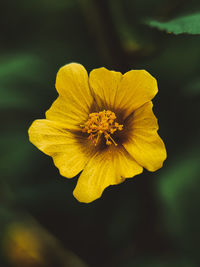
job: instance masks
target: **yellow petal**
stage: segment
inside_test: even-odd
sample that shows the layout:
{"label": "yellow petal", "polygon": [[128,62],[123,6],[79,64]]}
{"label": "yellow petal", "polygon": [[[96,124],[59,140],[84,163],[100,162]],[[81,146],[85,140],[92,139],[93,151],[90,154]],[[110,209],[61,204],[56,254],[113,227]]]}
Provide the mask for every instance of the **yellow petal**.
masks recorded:
{"label": "yellow petal", "polygon": [[70,129],[80,129],[80,125],[87,119],[90,112],[90,108],[93,102],[93,98],[90,91],[88,83],[88,76],[87,72],[83,66],[79,64],[75,63],[71,63],[62,67],[57,73],[56,84],[56,88],[59,94],[59,96],[56,101],[52,104],[51,108],[46,112],[46,118],[53,121],[60,122],[65,128]]}
{"label": "yellow petal", "polygon": [[129,178],[134,176],[142,172],[143,168],[127,153],[123,147],[119,148],[112,147],[114,148],[110,148],[100,154],[98,153],[89,161],[79,178],[75,189],[73,193],[75,197],[78,201],[88,203],[93,201],[100,197],[103,193],[104,189],[110,185],[114,185],[123,182],[125,178]]}
{"label": "yellow petal", "polygon": [[46,154],[52,157],[54,161],[55,166],[60,170],[60,174],[68,178],[74,177],[76,175],[82,170],[87,162],[90,155],[89,146],[83,146],[75,136],[75,135],[64,129],[60,127],[60,125],[55,122],[47,120],[35,120],[29,129],[29,136],[30,140],[35,146]]}
{"label": "yellow petal", "polygon": [[152,76],[145,70],[132,70],[128,72],[123,75],[120,72],[110,71],[104,68],[100,68],[92,71],[89,76],[89,80],[90,86],[93,92],[93,95],[99,105],[102,106],[102,102],[104,107],[104,108],[108,108],[122,110],[124,111],[124,116],[125,118],[129,115],[140,106],[149,101],[155,96],[158,91],[157,83],[156,79]]}
{"label": "yellow petal", "polygon": [[166,151],[165,146],[162,140],[157,133],[158,127],[157,120],[152,110],[152,102],[150,101],[145,104],[134,112],[133,116],[130,117],[128,123],[131,130],[129,134],[129,138],[127,140],[123,145],[130,154],[140,165],[144,167],[150,171],[154,171],[162,167],[163,162],[166,158]]}
{"label": "yellow petal", "polygon": [[154,98],[158,91],[157,83],[156,79],[147,72],[148,71],[142,70],[131,70],[123,75],[123,78],[120,84],[118,92],[119,93],[115,96],[118,100],[118,107],[121,109],[125,109],[125,116],[126,116],[130,115],[133,111],[137,109],[145,103],[149,101]]}
{"label": "yellow petal", "polygon": [[96,101],[101,108],[102,105],[105,109],[109,109],[116,106],[115,104],[116,102],[116,95],[118,88],[120,82],[122,78],[122,74],[119,72],[114,71],[110,71],[105,68],[98,68],[100,69],[95,69],[91,71],[89,77],[89,81],[93,94],[94,97]]}

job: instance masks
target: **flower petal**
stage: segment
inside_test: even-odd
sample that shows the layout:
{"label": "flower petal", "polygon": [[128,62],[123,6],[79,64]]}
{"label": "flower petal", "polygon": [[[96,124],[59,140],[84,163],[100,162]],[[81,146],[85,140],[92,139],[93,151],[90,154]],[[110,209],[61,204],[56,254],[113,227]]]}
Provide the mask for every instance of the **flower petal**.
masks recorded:
{"label": "flower petal", "polygon": [[75,197],[78,201],[87,203],[91,202],[95,200],[101,196],[104,189],[110,185],[114,185],[123,182],[125,178],[132,177],[142,172],[143,168],[127,153],[123,147],[119,148],[112,147],[114,148],[110,148],[100,154],[98,153],[93,156],[86,166],[79,178],[75,189],[73,193]]}
{"label": "flower petal", "polygon": [[98,68],[100,69],[95,69],[90,72],[89,79],[90,86],[93,93],[93,95],[97,103],[100,107],[102,106],[106,109],[111,109],[109,108],[115,107],[116,98],[116,94],[118,89],[119,84],[122,78],[122,74],[119,72],[114,71],[110,71],[105,68]]}
{"label": "flower petal", "polygon": [[35,120],[29,129],[29,137],[31,142],[39,149],[46,154],[52,157],[56,166],[59,170],[60,174],[68,178],[74,177],[76,175],[82,170],[88,161],[91,153],[88,146],[82,146],[75,137],[75,135],[61,128],[60,125],[52,121],[46,120]]}
{"label": "flower petal", "polygon": [[130,154],[140,165],[144,167],[150,171],[155,171],[163,166],[163,162],[166,158],[166,151],[165,146],[162,140],[157,133],[158,127],[157,120],[152,110],[153,105],[151,101],[146,103],[141,107],[134,112],[133,116],[130,116],[128,123],[131,129],[131,131],[127,140],[123,145]]}
{"label": "flower petal", "polygon": [[118,100],[117,104],[120,109],[124,109],[125,111],[125,117],[129,116],[133,111],[137,109],[145,103],[149,101],[154,98],[158,91],[157,82],[155,78],[146,71],[144,70],[131,70],[123,75],[123,78],[120,84],[118,92],[116,96]]}
{"label": "flower petal", "polygon": [[132,70],[128,72],[123,75],[120,72],[110,71],[104,68],[100,68],[92,71],[89,76],[89,81],[91,89],[94,95],[93,95],[99,106],[104,106],[104,108],[120,110],[124,110],[124,118],[130,115],[136,109],[152,99],[158,91],[157,83],[156,79],[152,76],[145,70]]}
{"label": "flower petal", "polygon": [[87,72],[83,66],[79,64],[75,63],[71,63],[62,67],[57,73],[56,84],[56,88],[59,94],[59,96],[56,101],[52,104],[51,108],[46,112],[46,119],[59,122],[68,129],[80,129],[80,124],[87,119],[89,112],[91,106],[93,102],[93,98],[90,91],[88,81],[88,76]]}

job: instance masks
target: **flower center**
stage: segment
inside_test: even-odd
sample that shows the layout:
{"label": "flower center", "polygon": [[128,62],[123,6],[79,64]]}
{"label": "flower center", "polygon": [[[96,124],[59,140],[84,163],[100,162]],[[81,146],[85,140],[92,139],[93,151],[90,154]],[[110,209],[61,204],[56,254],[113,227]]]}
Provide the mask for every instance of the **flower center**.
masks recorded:
{"label": "flower center", "polygon": [[112,134],[118,130],[122,130],[123,129],[123,125],[121,125],[117,122],[115,122],[116,118],[116,117],[115,113],[109,110],[104,110],[102,111],[97,113],[93,113],[89,114],[89,117],[87,121],[84,125],[81,125],[82,128],[82,132],[86,133],[86,132],[90,134],[88,138],[88,139],[92,140],[93,144],[96,146],[99,142],[101,136],[104,135],[106,142],[107,145],[111,145],[112,143],[116,146],[118,145],[117,144],[110,135]]}

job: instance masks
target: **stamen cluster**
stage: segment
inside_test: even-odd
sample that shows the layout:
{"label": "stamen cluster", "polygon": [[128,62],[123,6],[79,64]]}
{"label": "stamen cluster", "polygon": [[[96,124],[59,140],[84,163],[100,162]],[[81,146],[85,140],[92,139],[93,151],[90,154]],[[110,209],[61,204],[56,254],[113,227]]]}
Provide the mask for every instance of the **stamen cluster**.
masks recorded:
{"label": "stamen cluster", "polygon": [[82,132],[86,133],[86,132],[90,134],[88,138],[88,139],[92,140],[93,144],[96,146],[99,142],[100,138],[103,134],[106,140],[106,144],[111,146],[112,142],[116,147],[118,145],[117,144],[110,135],[112,134],[118,130],[122,130],[123,129],[123,125],[118,124],[120,123],[115,122],[116,118],[116,117],[115,113],[109,110],[104,110],[102,111],[97,113],[93,113],[89,114],[89,117],[87,121],[84,125],[81,125],[82,129]]}

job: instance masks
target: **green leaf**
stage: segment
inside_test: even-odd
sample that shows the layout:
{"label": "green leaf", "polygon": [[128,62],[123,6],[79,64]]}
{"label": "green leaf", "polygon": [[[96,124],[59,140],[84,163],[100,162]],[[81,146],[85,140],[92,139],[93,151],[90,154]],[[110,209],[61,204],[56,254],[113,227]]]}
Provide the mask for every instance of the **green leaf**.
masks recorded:
{"label": "green leaf", "polygon": [[200,34],[200,13],[195,14],[189,15],[188,15],[173,19],[167,22],[161,22],[154,20],[150,20],[146,22],[150,26],[158,28],[158,29],[167,31],[169,33],[180,34],[184,33],[193,34]]}

